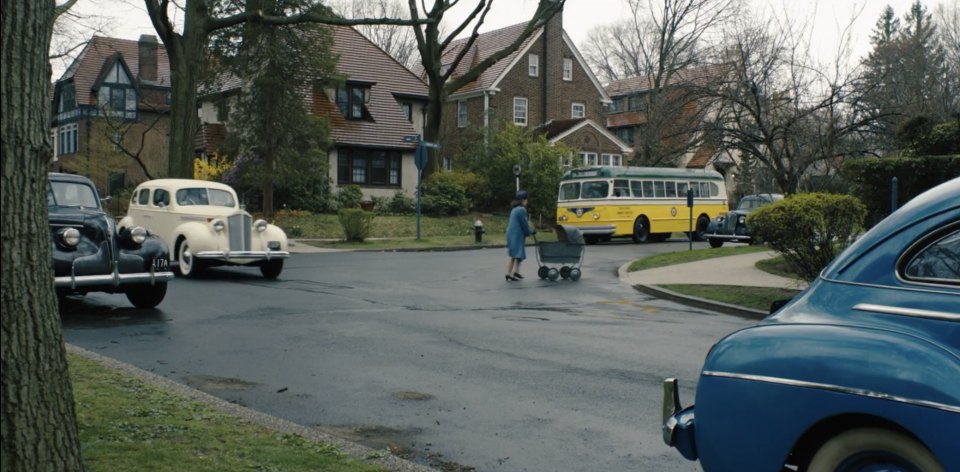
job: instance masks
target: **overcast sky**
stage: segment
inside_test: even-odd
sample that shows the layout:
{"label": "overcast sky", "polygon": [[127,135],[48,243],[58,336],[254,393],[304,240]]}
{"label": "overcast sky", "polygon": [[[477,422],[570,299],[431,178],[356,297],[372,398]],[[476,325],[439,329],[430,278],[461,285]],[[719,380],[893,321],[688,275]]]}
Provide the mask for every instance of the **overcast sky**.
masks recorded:
{"label": "overcast sky", "polygon": [[[891,5],[898,17],[902,18],[914,0],[745,0],[751,5],[758,16],[766,16],[773,11],[781,18],[786,10],[789,21],[796,21],[813,16],[815,28],[812,34],[812,41],[816,51],[829,58],[835,53],[840,30],[848,24],[852,16],[859,13],[852,33],[853,59],[860,58],[869,51],[869,39],[870,33],[886,5]],[[609,24],[626,15],[627,11],[623,6],[623,0],[567,0],[564,11],[564,28],[581,49],[590,31],[595,26]],[[110,36],[137,40],[141,34],[155,34],[147,15],[142,1],[132,0],[78,0],[78,12],[95,12],[115,18]],[[494,0],[494,4],[481,31],[487,31],[522,22],[530,17],[537,4],[537,0]],[[464,17],[474,3],[469,0],[461,0],[461,4],[452,11],[451,20]],[[923,0],[931,14],[938,4],[956,3],[960,0]]]}

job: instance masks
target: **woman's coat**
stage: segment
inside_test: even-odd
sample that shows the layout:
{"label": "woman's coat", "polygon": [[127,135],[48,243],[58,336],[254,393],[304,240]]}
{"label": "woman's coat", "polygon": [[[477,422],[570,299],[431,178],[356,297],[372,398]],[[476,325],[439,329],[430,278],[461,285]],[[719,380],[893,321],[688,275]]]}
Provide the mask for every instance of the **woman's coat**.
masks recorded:
{"label": "woman's coat", "polygon": [[528,213],[526,209],[523,205],[517,205],[511,211],[506,232],[506,237],[508,249],[508,255],[515,259],[522,260],[526,259],[525,244],[525,238],[532,234],[528,221]]}

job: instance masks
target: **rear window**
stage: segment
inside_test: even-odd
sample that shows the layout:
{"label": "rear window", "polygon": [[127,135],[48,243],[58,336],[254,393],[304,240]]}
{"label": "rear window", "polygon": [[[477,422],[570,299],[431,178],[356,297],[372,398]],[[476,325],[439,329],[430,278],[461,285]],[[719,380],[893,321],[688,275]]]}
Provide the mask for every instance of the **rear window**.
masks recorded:
{"label": "rear window", "polygon": [[918,251],[906,264],[903,271],[903,276],[908,280],[931,283],[940,283],[952,285],[960,285],[960,229],[951,232]]}

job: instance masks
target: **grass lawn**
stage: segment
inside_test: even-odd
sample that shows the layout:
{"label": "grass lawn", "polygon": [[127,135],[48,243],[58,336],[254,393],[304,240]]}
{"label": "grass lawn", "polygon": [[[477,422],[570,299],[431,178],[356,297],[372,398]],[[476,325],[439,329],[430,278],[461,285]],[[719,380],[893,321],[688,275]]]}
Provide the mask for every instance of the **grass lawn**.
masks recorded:
{"label": "grass lawn", "polygon": [[769,251],[769,248],[761,245],[750,246],[728,247],[698,249],[690,251],[680,251],[655,255],[633,261],[628,268],[629,272],[702,260],[712,258],[759,252]]}
{"label": "grass lawn", "polygon": [[660,287],[682,294],[763,311],[767,311],[774,301],[789,299],[798,294],[799,290],[764,287],[748,287],[724,285],[699,285],[677,284],[665,284]]}
{"label": "grass lawn", "polygon": [[83,461],[86,470],[107,472],[176,470],[202,472],[211,471],[328,471],[361,472],[384,471],[381,467],[359,461],[346,455],[333,446],[317,443],[296,435],[279,433],[253,424],[129,377],[74,354],[68,354],[68,360],[77,413]]}

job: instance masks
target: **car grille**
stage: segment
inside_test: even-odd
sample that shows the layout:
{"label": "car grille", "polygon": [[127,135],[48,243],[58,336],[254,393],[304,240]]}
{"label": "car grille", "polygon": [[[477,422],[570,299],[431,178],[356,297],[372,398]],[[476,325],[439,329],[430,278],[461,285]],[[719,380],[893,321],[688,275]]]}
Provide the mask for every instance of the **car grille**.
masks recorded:
{"label": "car grille", "polygon": [[248,214],[236,214],[228,217],[229,233],[229,242],[231,251],[249,251],[251,248],[252,217]]}

